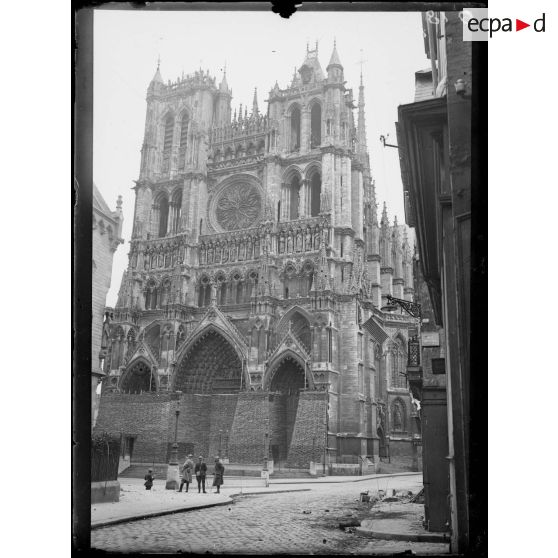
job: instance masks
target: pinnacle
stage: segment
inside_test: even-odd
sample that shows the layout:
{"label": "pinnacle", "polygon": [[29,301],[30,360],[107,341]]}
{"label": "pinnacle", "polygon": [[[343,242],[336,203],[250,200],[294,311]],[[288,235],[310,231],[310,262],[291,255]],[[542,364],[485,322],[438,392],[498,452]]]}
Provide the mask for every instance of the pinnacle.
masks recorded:
{"label": "pinnacle", "polygon": [[336,45],[336,41],[334,41],[334,46],[331,57],[329,62],[328,67],[331,66],[336,65],[342,68],[342,66],[337,50]]}
{"label": "pinnacle", "polygon": [[159,59],[156,71],[154,76],[152,79],[152,83],[154,82],[163,84],[164,83],[160,72],[160,61]]}

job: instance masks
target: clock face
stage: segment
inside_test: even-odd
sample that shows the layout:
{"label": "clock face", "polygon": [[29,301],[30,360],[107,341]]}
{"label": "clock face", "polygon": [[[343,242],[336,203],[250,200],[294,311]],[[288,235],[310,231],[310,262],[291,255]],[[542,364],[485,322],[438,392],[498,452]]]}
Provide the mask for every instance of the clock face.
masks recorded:
{"label": "clock face", "polygon": [[256,225],[260,219],[262,202],[259,190],[256,185],[244,183],[236,183],[224,189],[217,200],[215,208],[215,213],[217,221],[222,228],[227,231],[248,228]]}

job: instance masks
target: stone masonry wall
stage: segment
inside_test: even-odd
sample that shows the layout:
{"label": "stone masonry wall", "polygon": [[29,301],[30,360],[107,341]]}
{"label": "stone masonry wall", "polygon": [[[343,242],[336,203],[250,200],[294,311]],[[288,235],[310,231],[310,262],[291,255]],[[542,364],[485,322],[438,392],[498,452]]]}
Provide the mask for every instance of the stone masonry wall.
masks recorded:
{"label": "stone masonry wall", "polygon": [[327,392],[301,391],[299,397],[297,415],[288,455],[287,466],[304,468],[309,467],[310,461],[320,461],[324,453],[325,435],[325,416],[327,401]]}

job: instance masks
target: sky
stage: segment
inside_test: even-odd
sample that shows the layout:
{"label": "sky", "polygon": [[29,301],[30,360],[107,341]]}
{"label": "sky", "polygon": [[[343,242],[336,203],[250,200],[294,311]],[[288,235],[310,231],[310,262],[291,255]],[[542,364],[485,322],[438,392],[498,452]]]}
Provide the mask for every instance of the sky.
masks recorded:
{"label": "sky", "polygon": [[123,236],[125,243],[115,252],[111,286],[107,298],[107,306],[115,305],[122,274],[126,267],[133,220],[134,196],[133,181],[138,179],[145,120],[147,88],[155,72],[159,56],[161,73],[165,83],[200,68],[207,70],[220,81],[226,63],[228,85],[233,91],[232,107],[251,105],[256,86],[260,111],[265,111],[267,94],[277,81],[282,89],[290,84],[295,66],[300,68],[305,56],[307,42],[312,50],[318,41],[318,57],[324,72],[329,61],[335,38],[347,85],[357,98],[362,66],[368,146],[380,212],[383,202],[387,203],[390,222],[396,214],[401,225],[404,221],[403,194],[397,149],[382,146],[378,137],[389,134],[388,143],[396,144],[395,124],[398,105],[412,102],[414,94],[414,72],[431,66],[424,52],[420,12],[386,13],[361,12],[297,13],[287,20],[271,12],[162,12],[97,10],[94,21],[94,181],[111,209],[115,209],[117,196],[122,194],[124,215]]}

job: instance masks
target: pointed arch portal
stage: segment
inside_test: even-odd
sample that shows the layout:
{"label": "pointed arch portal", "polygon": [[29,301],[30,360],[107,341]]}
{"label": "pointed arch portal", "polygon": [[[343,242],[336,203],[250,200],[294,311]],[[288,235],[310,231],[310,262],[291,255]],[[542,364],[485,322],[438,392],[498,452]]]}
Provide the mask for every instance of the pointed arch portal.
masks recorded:
{"label": "pointed arch portal", "polygon": [[287,459],[295,425],[298,407],[300,390],[305,388],[306,378],[304,368],[298,360],[289,355],[280,361],[272,374],[269,386],[270,394],[270,422],[271,438],[270,442],[271,456],[279,468]]}
{"label": "pointed arch portal", "polygon": [[127,370],[122,379],[120,389],[126,393],[139,393],[144,392],[157,391],[156,380],[152,372],[150,365],[141,360],[134,364]]}
{"label": "pointed arch portal", "polygon": [[184,356],[177,368],[174,389],[187,393],[205,394],[222,393],[237,393],[241,388],[242,364],[233,346],[219,333],[213,329],[200,337]]}

